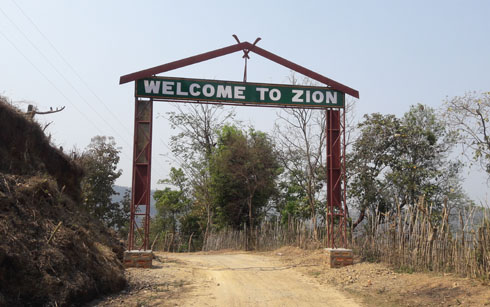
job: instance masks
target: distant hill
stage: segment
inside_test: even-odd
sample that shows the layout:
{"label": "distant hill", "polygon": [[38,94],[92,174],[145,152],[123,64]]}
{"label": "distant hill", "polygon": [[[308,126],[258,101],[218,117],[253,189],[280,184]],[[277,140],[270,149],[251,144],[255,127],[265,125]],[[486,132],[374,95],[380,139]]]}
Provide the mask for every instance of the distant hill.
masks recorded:
{"label": "distant hill", "polygon": [[[115,185],[114,184],[114,189],[116,193],[112,196],[112,200],[115,202],[120,202],[123,198],[125,192],[131,190],[131,188],[123,186]],[[150,205],[150,213],[151,217],[155,216],[157,211],[156,210],[155,204],[156,202],[153,197],[155,190],[151,190]]]}

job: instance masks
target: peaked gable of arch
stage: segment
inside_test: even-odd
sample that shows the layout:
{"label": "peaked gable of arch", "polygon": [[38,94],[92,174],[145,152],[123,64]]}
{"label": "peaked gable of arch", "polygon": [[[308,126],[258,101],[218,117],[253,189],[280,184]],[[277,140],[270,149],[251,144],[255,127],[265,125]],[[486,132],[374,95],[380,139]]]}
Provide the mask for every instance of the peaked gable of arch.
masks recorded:
{"label": "peaked gable of arch", "polygon": [[120,84],[126,83],[140,79],[150,77],[155,75],[187,66],[219,57],[239,51],[246,50],[250,51],[290,69],[326,85],[333,89],[350,95],[356,98],[359,98],[359,93],[358,91],[340,83],[317,73],[283,58],[250,43],[245,41],[219,49],[186,58],[161,65],[147,69],[125,75],[120,77]]}

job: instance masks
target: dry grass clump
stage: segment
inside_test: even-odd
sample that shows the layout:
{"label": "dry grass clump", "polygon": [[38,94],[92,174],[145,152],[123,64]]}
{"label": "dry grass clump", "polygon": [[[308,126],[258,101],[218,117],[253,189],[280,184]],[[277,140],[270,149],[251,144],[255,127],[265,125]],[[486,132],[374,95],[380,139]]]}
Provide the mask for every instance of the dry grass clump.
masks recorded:
{"label": "dry grass clump", "polygon": [[[451,273],[490,280],[490,210],[479,207],[463,208],[456,212],[450,212],[446,205],[440,213],[421,199],[417,206],[404,210],[398,208],[395,212],[383,214],[379,213],[367,215],[366,222],[358,227],[354,233],[350,232],[349,246],[365,261],[388,263],[403,271],[429,271]],[[255,229],[253,238],[256,250],[268,251],[288,246],[312,250],[326,246],[324,226],[317,229],[318,239],[314,239],[311,223],[291,220],[284,225],[278,221],[265,221]],[[227,249],[245,250],[247,245],[246,236],[247,230],[224,229],[211,232],[202,249],[206,251]],[[191,237],[168,233],[159,237],[155,249],[174,252],[197,251]]]}
{"label": "dry grass clump", "polygon": [[119,258],[124,250],[122,245],[118,244],[112,233],[99,222],[91,217],[69,197],[58,189],[56,182],[47,177],[0,174],[0,305],[17,305],[78,305],[103,293],[116,291],[125,287],[124,269]]}
{"label": "dry grass clump", "polygon": [[78,196],[80,191],[80,181],[82,174],[81,168],[74,163],[71,159],[60,150],[52,146],[49,139],[44,133],[38,123],[33,120],[26,114],[18,110],[8,103],[5,97],[0,97],[0,172],[11,174],[24,175],[37,175],[46,173],[55,178],[60,188],[62,188],[74,198]]}
{"label": "dry grass clump", "polygon": [[[309,222],[301,221],[291,219],[287,224],[281,224],[278,220],[272,221],[264,221],[254,229],[253,238],[253,242],[254,250],[265,251],[271,251],[286,246],[292,246],[310,250],[321,248],[324,244],[325,230],[320,228],[317,229],[318,237],[317,241],[313,237],[313,230]],[[173,252],[211,251],[231,249],[232,250],[247,250],[247,229],[235,230],[228,227],[223,229],[210,231],[207,239],[204,243],[200,242],[197,244],[196,239],[191,236],[185,236],[179,233],[163,233],[154,238],[154,244],[153,249],[162,251]]]}
{"label": "dry grass clump", "polygon": [[413,271],[453,272],[463,276],[478,277],[490,281],[490,210],[479,207],[463,208],[454,213],[457,219],[451,219],[449,208],[445,205],[441,213],[436,212],[432,205],[428,205],[422,198],[416,206],[402,211],[399,207],[396,212],[385,214],[378,213],[369,215],[368,220],[363,231],[355,235],[352,241],[352,248],[366,260],[386,262],[404,270]]}

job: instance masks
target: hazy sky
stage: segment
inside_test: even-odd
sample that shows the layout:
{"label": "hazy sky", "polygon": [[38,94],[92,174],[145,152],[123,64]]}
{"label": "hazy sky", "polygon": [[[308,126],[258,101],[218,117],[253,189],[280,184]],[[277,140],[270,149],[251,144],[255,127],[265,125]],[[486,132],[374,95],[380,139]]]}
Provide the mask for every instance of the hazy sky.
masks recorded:
{"label": "hazy sky", "polygon": [[[259,46],[360,91],[356,112],[359,116],[369,112],[391,113],[401,116],[412,104],[421,103],[440,108],[443,99],[474,90],[480,92],[490,90],[490,1],[191,1],[22,1],[0,0],[0,93],[16,101],[29,101],[41,110],[66,106],[66,111],[43,117],[44,122],[54,122],[47,128],[55,143],[69,150],[73,147],[84,148],[95,135],[113,135],[122,150],[120,166],[124,173],[117,184],[129,186],[131,181],[131,166],[133,127],[133,84],[118,85],[119,76],[233,44],[232,34],[237,34],[240,39],[252,42],[260,36]],[[168,76],[241,81],[243,74],[242,52],[164,74]],[[169,165],[165,156],[169,137],[173,133],[163,116],[154,117],[153,182],[167,176]],[[286,83],[289,70],[251,53],[248,69],[248,82]],[[238,117],[262,130],[270,131],[279,111],[274,109],[237,108]],[[478,200],[485,199],[489,189],[482,174],[472,170],[463,174],[469,178],[465,185],[470,195]],[[169,103],[157,102],[153,113],[163,115],[174,108]],[[20,108],[27,108],[27,104],[17,103]]]}

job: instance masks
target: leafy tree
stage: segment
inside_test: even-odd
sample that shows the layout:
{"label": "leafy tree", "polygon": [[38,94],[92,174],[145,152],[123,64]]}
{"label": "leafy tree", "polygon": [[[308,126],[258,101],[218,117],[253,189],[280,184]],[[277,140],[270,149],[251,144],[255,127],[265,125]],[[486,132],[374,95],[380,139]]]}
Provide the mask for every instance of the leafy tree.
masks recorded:
{"label": "leafy tree", "polygon": [[[313,238],[318,240],[317,223],[325,210],[325,193],[326,171],[325,166],[326,134],[326,110],[296,109],[286,109],[278,114],[278,119],[275,126],[276,139],[278,150],[278,156],[285,171],[281,179],[280,189],[282,196],[277,203],[277,210],[281,212],[283,223],[289,215],[303,219],[309,218],[313,223]],[[346,120],[346,138],[348,143],[352,130],[352,122],[353,116],[349,116]],[[348,100],[345,107],[347,114],[353,114],[354,108],[354,101]],[[298,79],[293,71],[289,77],[290,84],[299,84]],[[314,81],[305,77],[302,84],[312,86],[317,85]]]}
{"label": "leafy tree", "polygon": [[364,218],[367,210],[373,210],[378,207],[382,212],[386,212],[389,208],[390,200],[386,192],[386,182],[383,175],[389,168],[392,159],[397,157],[394,151],[394,145],[396,141],[395,135],[399,135],[400,125],[400,120],[393,115],[382,115],[378,113],[364,116],[364,121],[360,123],[358,127],[360,131],[352,146],[352,151],[347,158],[347,175],[349,186],[347,190],[349,197],[356,205],[360,213],[357,222],[353,223],[355,228]]}
{"label": "leafy tree", "polygon": [[[279,115],[279,121],[282,125],[276,125],[277,140],[280,148],[278,156],[282,165],[287,171],[288,175],[283,178],[287,181],[281,186],[288,199],[285,204],[288,210],[283,212],[289,214],[293,211],[297,213],[304,210],[305,206],[309,211],[311,220],[313,224],[313,231],[314,239],[318,239],[317,230],[317,214],[322,203],[320,199],[322,190],[326,179],[324,166],[325,134],[326,123],[324,111],[304,109],[292,109],[284,111],[285,116]],[[294,190],[297,193],[290,193]],[[294,195],[298,196],[293,200]]]}
{"label": "leafy tree", "polygon": [[280,173],[280,168],[276,156],[273,144],[265,133],[252,130],[246,133],[233,126],[227,126],[222,129],[218,141],[218,147],[211,164],[212,195],[219,210],[221,221],[237,229],[247,225],[247,246],[250,250],[254,244],[252,236],[254,226],[263,216],[263,209],[271,198],[276,192],[276,179]]}
{"label": "leafy tree", "polygon": [[218,133],[227,122],[233,120],[235,114],[231,109],[226,109],[222,106],[216,106],[204,104],[192,104],[190,105],[177,105],[177,112],[169,112],[167,115],[173,129],[177,129],[181,132],[171,138],[171,147],[173,154],[177,157],[177,161],[188,179],[188,183],[190,190],[188,197],[192,198],[194,207],[193,209],[194,221],[199,224],[204,231],[204,240],[205,242],[213,223],[213,218],[215,210],[210,192],[210,176],[209,171],[211,158],[217,142]]}
{"label": "leafy tree", "polygon": [[[281,179],[279,183],[279,193],[278,197],[274,200],[276,209],[280,213],[281,221],[283,224],[287,223],[291,218],[298,219],[304,219],[311,218],[311,211],[308,205],[306,193],[305,189],[300,185],[296,184],[296,178],[292,175],[286,174],[282,174],[285,178]],[[287,178],[288,175],[292,177]]]}
{"label": "leafy tree", "polygon": [[154,198],[156,202],[157,213],[152,222],[151,231],[154,236],[168,232],[173,233],[172,238],[183,237],[192,237],[193,248],[202,247],[203,241],[203,230],[206,225],[203,221],[204,214],[201,206],[195,204],[195,199],[191,196],[193,195],[192,186],[189,186],[189,181],[186,177],[182,169],[171,168],[169,179],[161,180],[160,183],[168,184],[178,189],[173,189],[169,187],[162,190],[157,190],[154,194]]}
{"label": "leafy tree", "polygon": [[119,203],[120,210],[116,211],[114,214],[115,225],[120,236],[120,237],[125,238],[129,235],[130,212],[131,198],[131,193],[129,189],[124,192],[123,199]]}
{"label": "leafy tree", "polygon": [[124,226],[128,219],[129,209],[127,205],[127,200],[122,204],[112,201],[112,197],[115,193],[113,186],[116,180],[121,176],[122,172],[117,166],[119,159],[119,155],[120,151],[117,147],[113,137],[97,136],[91,139],[91,142],[82,154],[79,160],[81,165],[85,171],[85,175],[82,181],[82,197],[83,203],[90,213],[105,223],[108,227],[112,227],[118,229]]}
{"label": "leafy tree", "polygon": [[459,96],[445,100],[445,109],[444,113],[447,123],[453,131],[457,134],[459,143],[462,144],[464,149],[472,160],[479,163],[486,172],[490,175],[490,92],[479,94],[474,92],[467,93],[463,96]]}
{"label": "leafy tree", "polygon": [[177,232],[179,225],[179,219],[189,210],[190,200],[187,195],[186,180],[182,169],[171,168],[170,179],[161,181],[164,183],[170,184],[177,187],[178,190],[171,189],[169,186],[164,189],[155,191],[153,196],[156,201],[155,206],[157,210],[157,215],[155,221],[159,226],[157,231],[166,231]]}
{"label": "leafy tree", "polygon": [[395,150],[396,158],[391,161],[391,171],[386,175],[392,184],[391,189],[401,201],[402,206],[415,204],[422,195],[429,201],[442,204],[444,198],[449,194],[450,190],[458,188],[452,184],[459,184],[458,174],[461,168],[461,163],[457,161],[451,161],[449,156],[455,144],[455,139],[453,134],[447,130],[445,122],[438,117],[433,109],[419,104],[411,107],[401,120],[400,134],[396,136]]}
{"label": "leafy tree", "polygon": [[448,159],[455,142],[453,135],[447,131],[445,123],[437,117],[434,109],[421,105],[411,107],[400,120],[393,115],[374,114],[365,116],[365,120],[359,126],[360,134],[353,144],[353,149],[348,159],[349,183],[348,191],[350,199],[356,203],[360,213],[359,219],[353,225],[357,226],[363,219],[367,210],[387,212],[394,209],[397,203],[402,207],[416,205],[420,196],[435,204],[436,208],[441,206],[446,196],[454,206],[465,197],[461,189],[459,175],[461,167],[461,163]]}

